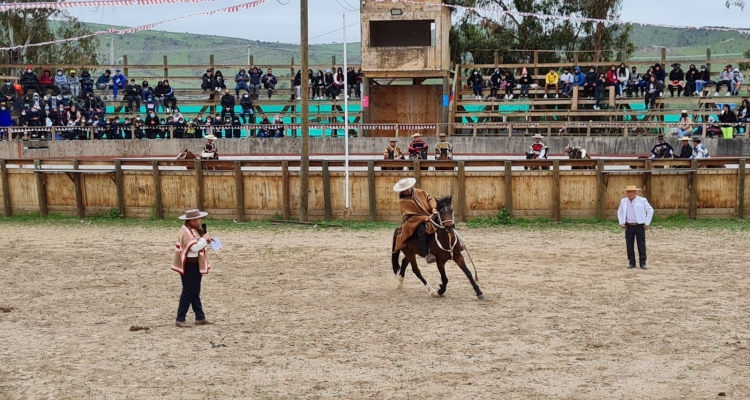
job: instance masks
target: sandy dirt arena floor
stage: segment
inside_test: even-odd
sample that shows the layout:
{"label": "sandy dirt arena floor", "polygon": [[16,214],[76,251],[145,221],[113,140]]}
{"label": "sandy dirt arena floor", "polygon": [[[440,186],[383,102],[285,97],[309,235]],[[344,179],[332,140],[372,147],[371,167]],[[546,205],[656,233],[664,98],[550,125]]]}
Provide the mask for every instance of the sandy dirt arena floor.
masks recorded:
{"label": "sandy dirt arena floor", "polygon": [[[648,232],[650,270],[626,270],[623,233],[594,227],[581,230],[513,228],[461,229],[476,263],[486,300],[478,301],[465,276],[453,263],[448,267],[449,285],[445,298],[431,298],[410,270],[401,291],[390,267],[391,231],[296,228],[214,231],[226,247],[210,256],[216,268],[203,280],[202,298],[206,314],[216,325],[181,329],[173,326],[181,286],[179,276],[168,268],[179,221],[173,229],[94,225],[4,223],[0,234],[4,262],[0,275],[0,393],[1,399],[283,399],[372,398],[527,399],[531,398],[620,399],[671,399],[750,398],[750,319],[747,232],[653,229]],[[422,261],[425,278],[437,289],[440,274]],[[149,327],[149,331],[129,331],[133,325]]]}

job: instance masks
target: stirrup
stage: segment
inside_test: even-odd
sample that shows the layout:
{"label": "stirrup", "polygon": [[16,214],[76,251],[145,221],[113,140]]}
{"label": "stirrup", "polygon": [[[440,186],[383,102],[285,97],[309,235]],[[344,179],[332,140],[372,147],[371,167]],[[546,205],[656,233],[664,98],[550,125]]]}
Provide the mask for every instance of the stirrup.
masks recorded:
{"label": "stirrup", "polygon": [[436,262],[436,258],[434,254],[430,253],[428,253],[425,258],[426,262],[429,264],[434,263]]}

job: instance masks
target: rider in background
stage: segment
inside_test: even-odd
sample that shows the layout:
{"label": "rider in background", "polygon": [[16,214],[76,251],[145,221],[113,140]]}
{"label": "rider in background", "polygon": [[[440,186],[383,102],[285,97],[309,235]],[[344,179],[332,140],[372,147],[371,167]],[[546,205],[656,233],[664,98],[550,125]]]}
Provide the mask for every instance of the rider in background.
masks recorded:
{"label": "rider in background", "polygon": [[668,153],[670,156],[674,156],[674,151],[671,145],[664,141],[664,136],[661,134],[657,136],[657,143],[652,149],[650,158],[655,158],[658,154],[668,148]]}
{"label": "rider in background", "polygon": [[548,155],[548,147],[541,140],[543,136],[539,134],[535,134],[533,138],[534,142],[529,146],[529,150],[527,153],[529,159],[546,159]]}
{"label": "rider in background", "polygon": [[422,135],[420,133],[416,133],[410,137],[414,138],[413,139],[409,146],[409,149],[410,159],[422,159],[422,151],[427,149],[426,143],[421,139]]}
{"label": "rider in background", "polygon": [[439,133],[439,140],[435,146],[435,159],[438,160],[440,156],[443,149],[446,149],[449,159],[453,161],[453,150],[452,146],[446,139],[446,133]]}
{"label": "rider in background", "polygon": [[384,154],[384,159],[387,160],[391,159],[400,160],[404,160],[404,155],[401,149],[397,144],[397,138],[391,138],[390,141],[389,146],[385,149]]}
{"label": "rider in background", "polygon": [[206,136],[207,141],[204,147],[201,157],[203,159],[218,159],[218,154],[214,140],[217,138],[212,134]]}
{"label": "rider in background", "polygon": [[690,144],[690,138],[686,136],[681,138],[680,139],[682,146],[681,146],[679,158],[681,158],[688,159],[692,157],[693,153],[693,149],[691,145]]}

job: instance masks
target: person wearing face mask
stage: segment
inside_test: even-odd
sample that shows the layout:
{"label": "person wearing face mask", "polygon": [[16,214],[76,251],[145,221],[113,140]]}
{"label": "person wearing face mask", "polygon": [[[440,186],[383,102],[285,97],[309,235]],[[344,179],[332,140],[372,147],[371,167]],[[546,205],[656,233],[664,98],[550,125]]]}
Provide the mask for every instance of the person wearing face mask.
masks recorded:
{"label": "person wearing face mask", "polygon": [[168,113],[177,106],[177,101],[175,96],[174,91],[170,84],[168,80],[163,80],[163,100],[165,108]]}
{"label": "person wearing face mask", "polygon": [[703,86],[710,82],[710,73],[704,64],[702,65],[699,73],[698,78],[696,81],[696,94],[701,98],[703,94]]}
{"label": "person wearing face mask", "polygon": [[266,115],[262,115],[260,124],[261,126],[258,132],[258,137],[261,138],[269,138],[271,137],[270,132],[270,127],[271,123]]}
{"label": "person wearing face mask", "polygon": [[276,115],[273,122],[273,133],[274,131],[273,137],[276,138],[280,138],[284,137],[284,124],[282,119],[280,115]]}
{"label": "person wearing face mask", "polygon": [[54,83],[57,88],[57,93],[70,92],[70,87],[68,84],[67,78],[64,74],[62,69],[58,68],[56,71],[56,74],[54,78]]}
{"label": "person wearing face mask", "polygon": [[484,80],[477,69],[474,69],[471,74],[467,81],[467,86],[472,89],[473,94],[475,100],[481,100],[482,96],[483,84]]}
{"label": "person wearing face mask", "polygon": [[[111,76],[111,71],[107,69],[96,81],[96,87],[101,90],[104,90],[104,94],[103,99],[106,100],[109,92],[109,88],[112,87]],[[91,92],[93,93],[93,89]]]}
{"label": "person wearing face mask", "polygon": [[143,128],[144,126],[144,121],[140,115],[139,115],[133,120],[132,124],[132,128],[131,130],[133,136],[134,134],[136,139],[142,139],[146,138],[145,133]]}
{"label": "person wearing face mask", "polygon": [[[79,97],[81,92],[80,87],[80,83],[79,79],[76,75],[76,71],[70,69],[69,74],[66,78],[66,83],[69,89],[69,93],[75,98]],[[65,91],[60,93],[66,93]]]}
{"label": "person wearing face mask", "polygon": [[26,66],[25,72],[21,75],[20,79],[20,83],[22,86],[22,90],[24,94],[27,93],[29,89],[33,89],[36,92],[41,92],[41,88],[39,82],[39,78],[37,74],[33,72],[32,68],[30,66]]}
{"label": "person wearing face mask", "polygon": [[[533,82],[531,77],[530,77],[526,68],[523,68],[521,75],[518,82],[520,87],[520,91],[519,98],[529,98],[529,90]],[[478,98],[481,99],[481,96]]]}
{"label": "person wearing face mask", "polygon": [[220,99],[220,103],[222,107],[221,116],[223,120],[228,112],[233,119],[235,115],[234,111],[235,103],[236,105],[235,97],[231,95],[230,91],[226,90],[224,94]]}
{"label": "person wearing face mask", "polygon": [[84,96],[88,93],[93,93],[94,81],[90,73],[87,69],[83,69],[80,79],[81,89],[81,93],[74,98],[80,98]]}
{"label": "person wearing face mask", "polygon": [[120,68],[116,68],[114,77],[112,78],[113,96],[113,100],[117,101],[118,92],[125,89],[127,85],[127,78],[121,72]]}
{"label": "person wearing face mask", "polygon": [[[254,123],[253,98],[247,93],[245,93],[240,100],[240,104],[241,108],[240,118],[242,118],[243,124]],[[246,114],[249,117],[245,118]]]}
{"label": "person wearing face mask", "polygon": [[323,72],[320,70],[318,70],[317,74],[314,78],[311,87],[312,87],[313,97],[314,100],[322,100],[325,87],[325,78]]}
{"label": "person wearing face mask", "polygon": [[262,76],[262,71],[257,67],[255,66],[250,70],[249,75],[250,79],[249,83],[250,93],[254,100],[258,100],[260,92]]}
{"label": "person wearing face mask", "polygon": [[301,70],[298,70],[294,77],[292,81],[292,85],[294,92],[290,101],[294,100],[299,101],[301,100],[301,83],[302,81]]}
{"label": "person wearing face mask", "polygon": [[13,86],[10,79],[5,79],[5,83],[0,89],[0,100],[4,101],[7,105],[12,105],[13,111],[18,112],[20,109],[20,99],[18,93]]}
{"label": "person wearing face mask", "polygon": [[43,106],[44,101],[37,92],[32,95],[32,100],[30,104],[31,108],[35,107],[40,108]]}
{"label": "person wearing face mask", "polygon": [[46,95],[49,89],[53,95],[57,93],[57,88],[55,84],[54,78],[53,78],[49,69],[44,69],[42,76],[39,79],[39,85],[41,89],[40,93],[43,95]]}
{"label": "person wearing face mask", "polygon": [[249,92],[249,84],[250,78],[245,69],[241,68],[235,76],[236,88],[235,87],[236,97],[240,97],[240,90],[244,90]]}
{"label": "person wearing face mask", "polygon": [[[142,90],[141,86],[137,85],[135,79],[131,79],[130,84],[126,86],[124,100],[128,101],[128,113],[135,113],[140,112],[140,97]],[[133,103],[137,106],[133,109]]]}
{"label": "person wearing face mask", "polygon": [[276,76],[272,73],[272,69],[269,68],[266,75],[263,76],[262,81],[264,88],[267,89],[267,95],[269,100],[271,99],[272,93],[276,91],[276,86],[278,82]]}
{"label": "person wearing face mask", "polygon": [[236,117],[232,117],[231,121],[231,137],[228,132],[227,138],[228,137],[235,138],[239,138],[241,137],[242,125],[238,117],[234,116]]}
{"label": "person wearing face mask", "polygon": [[150,86],[148,81],[144,80],[141,85],[141,99],[144,103],[149,97],[153,98],[154,96],[154,89]]}
{"label": "person wearing face mask", "polygon": [[496,100],[498,91],[501,87],[503,79],[501,70],[497,67],[491,75],[489,80],[490,82],[490,93],[489,100]]}
{"label": "person wearing face mask", "polygon": [[144,122],[145,127],[146,131],[146,135],[148,139],[155,139],[157,134],[159,133],[160,120],[155,113],[151,112],[147,116]]}

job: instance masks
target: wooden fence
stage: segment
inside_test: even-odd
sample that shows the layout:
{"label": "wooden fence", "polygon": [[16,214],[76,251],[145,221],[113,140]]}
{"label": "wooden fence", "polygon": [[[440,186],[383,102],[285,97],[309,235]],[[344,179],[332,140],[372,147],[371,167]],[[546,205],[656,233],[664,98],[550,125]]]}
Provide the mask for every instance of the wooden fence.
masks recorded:
{"label": "wooden fence", "polygon": [[[482,216],[492,216],[505,207],[513,217],[548,217],[558,221],[564,218],[614,218],[625,186],[634,184],[642,188],[659,215],[683,213],[691,217],[743,218],[748,213],[745,159],[712,159],[708,160],[556,160],[538,161],[516,160],[418,161],[353,161],[350,176],[351,200],[350,219],[399,221],[399,208],[391,186],[400,178],[416,176],[419,186],[436,196],[454,195],[456,218],[461,221]],[[299,161],[216,161],[117,160],[95,161],[61,160],[0,160],[0,193],[4,215],[31,213],[76,215],[81,218],[115,210],[127,217],[150,218],[172,218],[191,208],[206,209],[214,218],[243,220],[295,217],[300,195]],[[309,205],[311,219],[343,219],[345,212],[343,161],[311,161]],[[536,171],[513,170],[514,167],[543,165],[552,169]],[[704,167],[718,162],[739,167],[714,169]],[[416,170],[382,171],[382,167],[409,167]],[[452,171],[432,170],[436,167],[454,167]],[[571,167],[588,167],[593,169],[567,169]]]}

